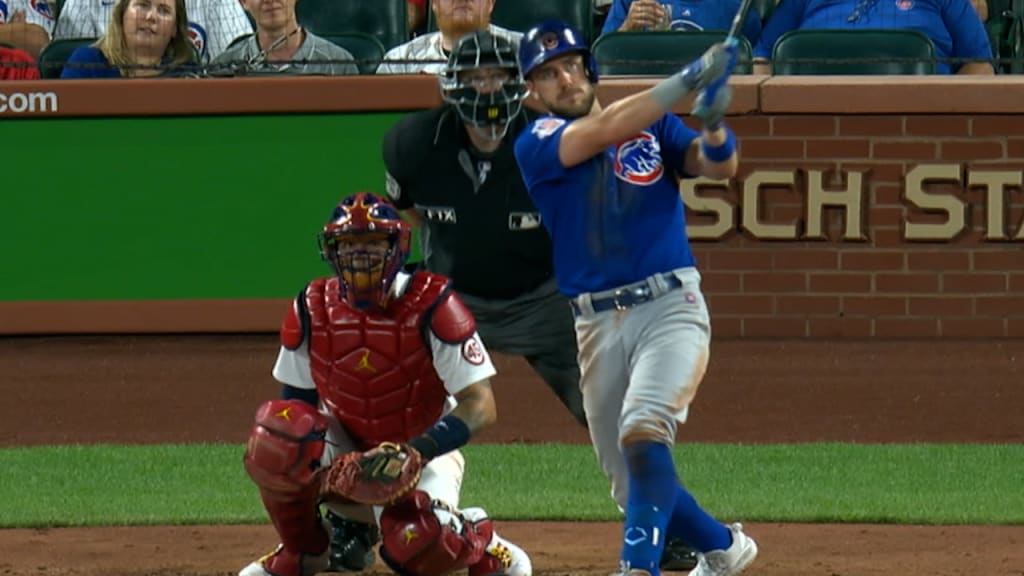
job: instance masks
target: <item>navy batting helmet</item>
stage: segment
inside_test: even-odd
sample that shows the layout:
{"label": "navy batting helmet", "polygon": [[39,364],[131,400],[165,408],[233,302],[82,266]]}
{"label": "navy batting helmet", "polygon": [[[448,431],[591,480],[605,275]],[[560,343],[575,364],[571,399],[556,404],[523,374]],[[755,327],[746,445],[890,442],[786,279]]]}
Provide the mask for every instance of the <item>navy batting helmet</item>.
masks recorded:
{"label": "navy batting helmet", "polygon": [[598,83],[598,72],[596,62],[591,53],[589,48],[581,33],[565,22],[558,20],[547,20],[531,28],[521,40],[519,51],[519,57],[524,77],[528,77],[535,68],[555,58],[568,53],[578,53],[582,55],[589,80],[593,83]]}

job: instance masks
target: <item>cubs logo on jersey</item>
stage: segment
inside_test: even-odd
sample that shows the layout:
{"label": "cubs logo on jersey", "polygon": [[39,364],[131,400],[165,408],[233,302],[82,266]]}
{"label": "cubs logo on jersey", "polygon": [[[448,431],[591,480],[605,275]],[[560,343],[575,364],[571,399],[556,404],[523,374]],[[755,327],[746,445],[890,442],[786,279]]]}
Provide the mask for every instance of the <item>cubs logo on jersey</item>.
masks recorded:
{"label": "cubs logo on jersey", "polygon": [[48,0],[31,0],[30,5],[32,10],[33,10],[47,19],[53,21],[56,17],[54,7]]}
{"label": "cubs logo on jersey", "polygon": [[616,148],[614,162],[614,174],[620,179],[632,184],[644,186],[654,183],[663,175],[664,168],[660,154],[660,145],[654,135],[649,132],[645,131],[622,143]]}
{"label": "cubs logo on jersey", "polygon": [[203,27],[196,23],[190,21],[188,24],[189,38],[199,55],[201,60],[205,60],[207,47],[208,37],[207,33]]}
{"label": "cubs logo on jersey", "polygon": [[0,24],[6,23],[8,19],[8,5],[2,0],[0,0]]}

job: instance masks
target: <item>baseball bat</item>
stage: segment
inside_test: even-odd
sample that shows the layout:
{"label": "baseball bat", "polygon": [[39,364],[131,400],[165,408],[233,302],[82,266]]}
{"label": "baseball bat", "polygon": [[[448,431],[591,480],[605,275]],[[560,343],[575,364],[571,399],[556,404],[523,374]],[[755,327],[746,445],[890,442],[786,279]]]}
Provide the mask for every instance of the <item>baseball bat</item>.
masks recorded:
{"label": "baseball bat", "polygon": [[754,0],[741,0],[740,5],[733,19],[732,23],[725,41],[727,42],[739,36],[751,7]]}

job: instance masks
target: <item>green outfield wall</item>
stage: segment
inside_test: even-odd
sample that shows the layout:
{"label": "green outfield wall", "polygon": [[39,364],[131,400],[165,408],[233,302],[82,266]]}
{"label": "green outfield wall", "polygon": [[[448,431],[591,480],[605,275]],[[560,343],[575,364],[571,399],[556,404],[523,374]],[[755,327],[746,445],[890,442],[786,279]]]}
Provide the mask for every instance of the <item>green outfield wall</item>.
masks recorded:
{"label": "green outfield wall", "polygon": [[384,169],[379,146],[384,132],[402,115],[398,113],[55,119],[4,121],[0,127],[3,146],[4,165],[38,168],[7,171],[3,182],[0,242],[5,256],[0,301],[194,299],[291,297],[311,277],[328,271],[318,257],[315,236],[337,199],[361,189],[383,193]]}

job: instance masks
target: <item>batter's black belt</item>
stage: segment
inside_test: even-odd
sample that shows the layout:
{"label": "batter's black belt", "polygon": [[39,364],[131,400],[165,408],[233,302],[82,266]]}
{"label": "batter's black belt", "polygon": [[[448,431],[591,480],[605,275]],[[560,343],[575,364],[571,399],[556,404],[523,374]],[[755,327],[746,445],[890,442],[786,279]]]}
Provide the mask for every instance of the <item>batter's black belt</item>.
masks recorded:
{"label": "batter's black belt", "polygon": [[[650,301],[665,293],[673,291],[682,287],[683,283],[674,273],[665,273],[660,275],[665,284],[665,291],[657,294],[651,287],[648,281],[631,284],[608,292],[594,293],[591,297],[591,307],[595,313],[611,310],[625,310]],[[570,304],[575,315],[581,315],[585,312],[576,299],[571,299]]]}

